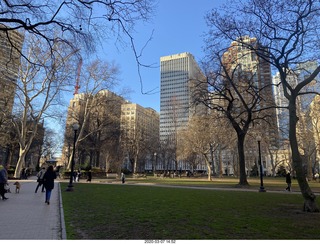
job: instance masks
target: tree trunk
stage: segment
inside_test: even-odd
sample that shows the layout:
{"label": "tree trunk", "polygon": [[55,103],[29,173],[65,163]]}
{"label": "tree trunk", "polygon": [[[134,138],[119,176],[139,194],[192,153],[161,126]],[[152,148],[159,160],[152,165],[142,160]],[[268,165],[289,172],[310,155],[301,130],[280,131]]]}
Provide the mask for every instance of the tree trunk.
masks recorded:
{"label": "tree trunk", "polygon": [[136,154],[134,158],[133,172],[133,174],[136,174],[137,172],[137,167],[138,155]]}
{"label": "tree trunk", "polygon": [[[68,164],[67,169],[70,170],[71,170],[71,168],[73,157],[71,156],[70,155]],[[73,151],[69,153],[71,153],[71,155],[73,155]],[[75,148],[71,149],[74,150],[74,149]]]}
{"label": "tree trunk", "polygon": [[207,165],[208,173],[208,181],[212,181],[212,171],[210,165]]}
{"label": "tree trunk", "polygon": [[19,155],[19,157],[16,167],[14,175],[14,178],[20,178],[20,174],[23,166],[25,166],[25,157],[27,153],[27,150],[23,149],[22,150],[20,146]]}
{"label": "tree trunk", "polygon": [[204,154],[204,156],[208,172],[208,181],[211,181],[212,179],[212,173],[211,166],[209,160],[210,159],[208,159],[206,154]]}
{"label": "tree trunk", "polygon": [[270,157],[270,161],[272,169],[272,175],[274,178],[275,174],[276,168],[275,164],[274,155],[272,151],[271,152],[270,148],[268,148],[269,155]]}
{"label": "tree trunk", "polygon": [[219,176],[220,178],[223,177],[224,172],[223,171],[223,165],[222,161],[223,163],[222,156],[222,151],[220,147],[218,151],[219,165]]}
{"label": "tree trunk", "polygon": [[245,134],[243,133],[237,133],[238,139],[238,146],[239,164],[239,184],[240,186],[244,186],[248,185],[247,178],[245,163],[244,146]]}
{"label": "tree trunk", "polygon": [[298,120],[296,113],[296,106],[295,99],[291,99],[289,102],[289,137],[292,153],[293,169],[295,170],[297,179],[302,195],[304,199],[304,205],[303,210],[307,212],[319,212],[319,208],[316,203],[316,197],[310,188],[308,183],[306,177],[305,173],[303,169],[302,158],[299,152],[299,150],[296,133],[296,127]]}

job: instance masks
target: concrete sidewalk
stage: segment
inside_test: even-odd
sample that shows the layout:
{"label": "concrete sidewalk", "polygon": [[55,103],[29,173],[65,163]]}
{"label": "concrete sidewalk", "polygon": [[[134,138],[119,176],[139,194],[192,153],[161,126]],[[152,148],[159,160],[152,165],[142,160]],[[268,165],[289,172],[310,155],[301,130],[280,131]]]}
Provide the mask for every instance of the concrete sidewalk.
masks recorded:
{"label": "concrete sidewalk", "polygon": [[19,180],[21,186],[20,193],[15,193],[15,186],[12,184],[16,181],[9,181],[11,193],[6,193],[7,200],[0,200],[0,224],[1,228],[0,235],[0,240],[57,240],[66,239],[65,228],[60,189],[60,183],[56,181],[55,186],[52,192],[50,203],[50,205],[45,204],[45,193],[41,192],[41,188],[39,188],[37,193],[34,192],[37,185],[36,178],[32,177],[28,180]]}

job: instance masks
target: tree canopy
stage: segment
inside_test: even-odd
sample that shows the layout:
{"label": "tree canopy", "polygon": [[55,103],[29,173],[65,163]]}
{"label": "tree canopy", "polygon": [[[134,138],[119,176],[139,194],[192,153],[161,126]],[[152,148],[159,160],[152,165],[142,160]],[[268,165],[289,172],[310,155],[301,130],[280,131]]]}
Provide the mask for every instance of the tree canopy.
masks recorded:
{"label": "tree canopy", "polygon": [[[297,114],[297,98],[302,95],[308,94],[305,89],[311,82],[315,81],[320,71],[319,33],[320,13],[320,2],[316,0],[295,0],[291,1],[279,0],[250,0],[246,1],[236,0],[230,1],[219,9],[213,9],[207,16],[207,22],[210,29],[208,33],[206,42],[207,60],[212,61],[217,60],[211,57],[221,57],[233,41],[239,48],[242,46],[251,51],[261,59],[270,64],[272,71],[279,72],[280,82],[277,86],[282,86],[284,97],[288,100],[289,122],[289,137],[292,154],[293,167],[295,171],[304,200],[305,198],[304,210],[313,212],[319,210],[315,200],[315,195],[311,190],[306,179],[297,138],[297,123],[299,118]],[[297,83],[291,84],[289,77],[293,70],[297,76],[302,70],[307,73],[299,79]],[[317,65],[311,70],[306,69],[304,65],[309,61],[317,62]],[[251,37],[256,39],[256,43],[247,42],[245,37]],[[217,62],[215,67],[219,66],[222,62]]]}

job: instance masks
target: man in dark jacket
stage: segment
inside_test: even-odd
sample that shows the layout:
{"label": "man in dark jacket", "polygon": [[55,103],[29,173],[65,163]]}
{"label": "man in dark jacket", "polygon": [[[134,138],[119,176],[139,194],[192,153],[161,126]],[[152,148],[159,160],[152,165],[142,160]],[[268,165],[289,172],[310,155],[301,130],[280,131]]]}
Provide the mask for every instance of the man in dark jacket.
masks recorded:
{"label": "man in dark jacket", "polygon": [[287,186],[286,190],[288,191],[291,191],[291,176],[289,171],[286,175],[286,180]]}
{"label": "man in dark jacket", "polygon": [[0,167],[0,194],[2,198],[2,200],[6,200],[9,198],[5,197],[6,190],[5,189],[5,187],[6,183],[7,185],[8,179],[8,175],[7,170],[9,166],[8,164],[7,164],[2,165],[4,166],[0,165],[1,169]]}
{"label": "man in dark jacket", "polygon": [[43,182],[44,180],[44,185],[46,190],[46,194],[45,203],[50,204],[50,201],[51,193],[54,188],[54,179],[56,179],[56,173],[53,169],[53,167],[54,166],[50,165],[47,170],[45,174],[44,175]]}

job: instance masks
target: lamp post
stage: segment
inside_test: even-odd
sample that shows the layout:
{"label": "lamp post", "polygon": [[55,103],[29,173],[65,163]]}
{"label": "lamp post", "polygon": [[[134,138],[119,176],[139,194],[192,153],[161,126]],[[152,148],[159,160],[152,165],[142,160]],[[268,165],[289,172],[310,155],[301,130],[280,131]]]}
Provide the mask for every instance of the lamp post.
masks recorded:
{"label": "lamp post", "polygon": [[154,177],[156,175],[156,171],[157,159],[157,154],[155,151],[154,156],[154,160],[153,171]]}
{"label": "lamp post", "polygon": [[263,170],[261,158],[261,148],[260,144],[261,140],[261,136],[257,136],[258,146],[259,158],[260,174],[260,187],[259,192],[266,192],[266,191],[263,185]]}
{"label": "lamp post", "polygon": [[74,162],[75,152],[76,138],[77,132],[79,128],[79,124],[75,123],[72,127],[74,131],[74,136],[73,149],[71,162],[71,166],[70,179],[68,187],[66,190],[67,191],[73,191],[73,178],[74,168],[75,160]]}

